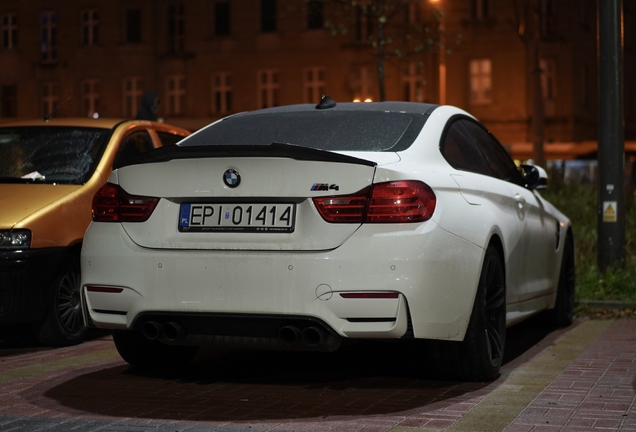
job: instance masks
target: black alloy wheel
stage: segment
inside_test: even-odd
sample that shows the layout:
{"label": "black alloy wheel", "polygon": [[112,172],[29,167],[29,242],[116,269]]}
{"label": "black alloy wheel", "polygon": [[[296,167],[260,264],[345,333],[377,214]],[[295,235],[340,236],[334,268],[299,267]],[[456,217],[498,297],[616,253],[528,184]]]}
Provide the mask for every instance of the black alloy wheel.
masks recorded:
{"label": "black alloy wheel", "polygon": [[76,271],[69,271],[62,276],[59,282],[57,301],[57,311],[60,324],[65,332],[72,334],[81,330],[84,326],[81,312],[80,297],[80,273]]}
{"label": "black alloy wheel", "polygon": [[506,291],[504,263],[497,248],[491,245],[486,250],[470,319],[463,341],[459,342],[437,340],[429,342],[428,346],[432,348],[432,356],[434,364],[443,378],[460,381],[475,381],[480,382],[491,381],[499,377],[499,371],[502,364],[505,346],[506,328]]}
{"label": "black alloy wheel", "polygon": [[39,341],[44,345],[51,346],[65,346],[77,344],[83,341],[88,330],[83,321],[80,298],[80,273],[79,256],[68,259],[62,264],[54,281],[50,287],[49,302],[44,320],[37,324],[36,330]]}
{"label": "black alloy wheel", "polygon": [[484,317],[486,341],[488,354],[491,366],[498,369],[502,363],[504,351],[506,322],[505,299],[505,277],[501,261],[497,253],[487,253],[487,259],[484,265],[485,280],[479,282],[485,290],[484,307]]}
{"label": "black alloy wheel", "polygon": [[564,244],[564,248],[560,272],[559,283],[555,308],[551,312],[553,324],[558,327],[566,327],[572,324],[574,315],[575,299],[575,289],[576,285],[575,280],[575,255],[574,240],[572,235],[569,231]]}

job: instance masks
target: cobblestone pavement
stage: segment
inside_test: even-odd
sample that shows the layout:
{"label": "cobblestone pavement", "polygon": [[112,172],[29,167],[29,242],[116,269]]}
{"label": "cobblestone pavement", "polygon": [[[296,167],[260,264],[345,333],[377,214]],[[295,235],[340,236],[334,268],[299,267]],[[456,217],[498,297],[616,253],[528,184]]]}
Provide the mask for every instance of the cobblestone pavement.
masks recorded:
{"label": "cobblestone pavement", "polygon": [[261,431],[476,431],[636,431],[635,391],[636,369],[636,319],[578,321],[569,328],[551,331],[532,321],[508,329],[507,358],[500,378],[492,383],[442,382],[426,364],[425,354],[412,345],[380,343],[351,346],[331,354],[261,352],[226,352],[202,351],[188,369],[171,375],[149,375],[131,368],[119,357],[109,336],[98,337],[78,346],[54,349],[13,347],[0,343],[0,431]]}

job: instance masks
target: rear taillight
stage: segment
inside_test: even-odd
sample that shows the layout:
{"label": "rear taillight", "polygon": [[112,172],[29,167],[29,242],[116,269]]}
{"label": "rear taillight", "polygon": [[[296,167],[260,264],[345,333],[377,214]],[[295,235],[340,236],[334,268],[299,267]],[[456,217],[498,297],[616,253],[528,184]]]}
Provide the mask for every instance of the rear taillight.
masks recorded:
{"label": "rear taillight", "polygon": [[130,195],[119,186],[111,183],[107,183],[96,192],[92,202],[92,220],[98,222],[143,222],[147,220],[154,210],[159,200],[158,198]]}
{"label": "rear taillight", "polygon": [[312,199],[323,219],[332,223],[397,223],[422,222],[431,218],[435,209],[436,201],[435,194],[429,186],[421,181],[396,181],[376,184],[357,193],[350,195],[323,197]]}

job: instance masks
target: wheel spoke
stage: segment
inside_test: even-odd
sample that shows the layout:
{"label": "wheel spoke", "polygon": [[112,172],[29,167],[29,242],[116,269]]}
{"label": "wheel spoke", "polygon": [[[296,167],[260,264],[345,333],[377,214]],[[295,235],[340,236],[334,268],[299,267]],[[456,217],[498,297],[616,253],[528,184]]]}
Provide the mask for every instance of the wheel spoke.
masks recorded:
{"label": "wheel spoke", "polygon": [[503,341],[498,326],[497,326],[487,322],[486,325],[486,337],[490,359],[493,364],[497,363],[501,357],[503,353]]}

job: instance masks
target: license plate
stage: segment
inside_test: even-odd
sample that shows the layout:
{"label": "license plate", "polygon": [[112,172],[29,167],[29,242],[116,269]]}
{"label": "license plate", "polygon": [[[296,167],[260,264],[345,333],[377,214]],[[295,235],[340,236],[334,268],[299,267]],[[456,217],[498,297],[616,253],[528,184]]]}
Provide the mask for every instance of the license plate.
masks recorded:
{"label": "license plate", "polygon": [[183,203],[180,208],[179,231],[184,232],[252,232],[275,233],[290,233],[294,231],[296,206],[292,203],[242,204],[205,204]]}

